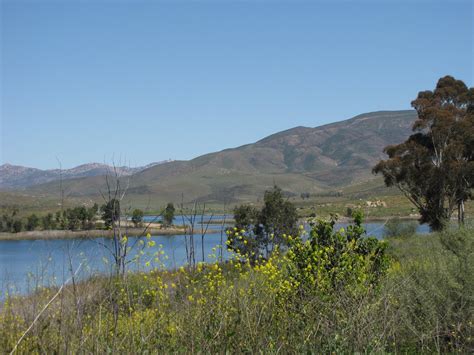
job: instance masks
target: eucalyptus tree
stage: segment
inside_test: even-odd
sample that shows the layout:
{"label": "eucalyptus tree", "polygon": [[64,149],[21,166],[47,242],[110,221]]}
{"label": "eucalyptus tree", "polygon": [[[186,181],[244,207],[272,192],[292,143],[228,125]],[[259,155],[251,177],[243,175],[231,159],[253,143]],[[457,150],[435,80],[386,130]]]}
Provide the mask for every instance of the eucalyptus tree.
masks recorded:
{"label": "eucalyptus tree", "polygon": [[439,80],[434,91],[422,91],[412,103],[412,107],[417,111],[418,118],[413,125],[413,134],[403,143],[386,147],[384,151],[388,154],[388,159],[380,161],[374,168],[373,172],[383,174],[386,186],[397,186],[417,208],[421,216],[420,222],[429,224],[434,231],[444,229],[457,207],[459,223],[464,223],[464,202],[471,198],[474,178],[474,88],[468,88],[465,83],[450,76],[445,76]]}

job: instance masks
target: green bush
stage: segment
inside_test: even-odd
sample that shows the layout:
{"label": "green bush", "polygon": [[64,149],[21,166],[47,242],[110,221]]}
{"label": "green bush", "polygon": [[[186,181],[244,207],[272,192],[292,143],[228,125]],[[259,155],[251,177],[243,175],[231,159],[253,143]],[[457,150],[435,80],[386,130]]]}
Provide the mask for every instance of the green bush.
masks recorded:
{"label": "green bush", "polygon": [[132,213],[132,217],[131,219],[135,227],[137,227],[141,226],[143,221],[144,213],[141,209],[134,209]]}
{"label": "green bush", "polygon": [[15,220],[12,225],[12,232],[14,233],[18,233],[22,231],[23,229],[23,224],[21,220]]}
{"label": "green bush", "polygon": [[384,227],[384,232],[383,230],[384,237],[404,237],[413,236],[416,232],[418,223],[414,221],[404,221],[398,218],[393,218],[388,220]]}
{"label": "green bush", "polygon": [[32,231],[36,229],[39,225],[40,220],[39,219],[36,215],[37,214],[32,214],[27,218],[26,229],[28,231]]}
{"label": "green bush", "polygon": [[327,294],[333,291],[349,290],[366,292],[368,289],[376,287],[388,268],[389,262],[386,252],[386,244],[373,237],[367,237],[362,226],[362,214],[358,211],[354,216],[354,224],[349,226],[345,229],[333,230],[336,220],[335,216],[329,221],[320,220],[313,224],[308,239],[304,240],[299,236],[295,238],[289,236],[290,246],[287,256],[289,260],[288,264],[290,276],[295,282],[305,290],[315,290]]}

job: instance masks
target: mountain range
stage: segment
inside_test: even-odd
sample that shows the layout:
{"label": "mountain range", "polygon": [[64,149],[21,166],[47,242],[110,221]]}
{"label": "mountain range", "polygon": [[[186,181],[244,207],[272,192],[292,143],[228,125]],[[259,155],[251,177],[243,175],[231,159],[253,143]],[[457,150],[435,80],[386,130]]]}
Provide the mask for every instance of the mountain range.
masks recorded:
{"label": "mountain range", "polygon": [[132,175],[141,171],[166,162],[171,160],[152,163],[145,166],[131,168],[126,166],[114,167],[109,165],[98,163],[93,163],[83,164],[70,169],[51,169],[45,170],[34,168],[8,164],[4,164],[0,166],[0,189],[17,189],[45,183],[62,179],[71,179],[94,176],[102,176],[114,171],[123,176],[127,176]]}
{"label": "mountain range", "polygon": [[[346,120],[317,127],[297,127],[271,135],[254,143],[204,155],[188,161],[172,161],[139,168],[123,170],[122,179],[126,179],[128,188],[127,195],[135,205],[157,205],[169,201],[198,201],[214,203],[249,201],[256,200],[263,192],[274,184],[280,185],[287,194],[298,194],[303,192],[316,193],[332,190],[374,179],[370,169],[381,159],[385,157],[383,150],[387,145],[400,143],[409,136],[417,114],[412,109],[402,111],[382,111],[363,114]],[[36,195],[58,192],[57,171],[37,171],[37,178],[30,168],[17,168],[15,174],[3,172],[11,170],[11,165],[0,169],[0,186],[5,187],[7,183],[9,188],[27,187],[25,191]],[[77,197],[97,198],[106,187],[103,166],[89,169],[85,168],[75,168],[76,173],[68,175],[62,170],[63,187],[68,196]],[[46,181],[40,179],[51,179]]]}

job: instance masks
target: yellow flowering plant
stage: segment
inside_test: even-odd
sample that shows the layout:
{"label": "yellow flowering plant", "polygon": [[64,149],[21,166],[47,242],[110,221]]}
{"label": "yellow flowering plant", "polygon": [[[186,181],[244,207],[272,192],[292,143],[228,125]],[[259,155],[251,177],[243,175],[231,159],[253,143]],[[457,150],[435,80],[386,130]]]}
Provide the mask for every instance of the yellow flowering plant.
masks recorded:
{"label": "yellow flowering plant", "polygon": [[334,228],[337,219],[333,216],[329,221],[319,220],[313,223],[308,239],[304,240],[300,237],[289,239],[290,247],[287,253],[289,275],[291,279],[306,291],[313,290],[319,290],[328,295],[330,290],[338,290],[342,288],[352,291],[361,290],[376,286],[381,278],[386,272],[389,265],[389,261],[386,255],[386,243],[365,235],[365,231],[362,225],[363,215],[357,212],[354,216],[354,224],[338,230]]}

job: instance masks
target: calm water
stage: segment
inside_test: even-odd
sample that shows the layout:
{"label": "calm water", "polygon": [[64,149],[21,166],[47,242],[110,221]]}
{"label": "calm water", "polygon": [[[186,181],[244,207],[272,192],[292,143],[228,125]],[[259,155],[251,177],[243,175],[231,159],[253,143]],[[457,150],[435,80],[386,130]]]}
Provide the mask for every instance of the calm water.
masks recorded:
{"label": "calm water", "polygon": [[[84,278],[96,274],[111,272],[111,255],[104,245],[111,246],[112,240],[103,238],[93,239],[79,239],[0,241],[0,299],[4,297],[5,292],[16,293],[23,293],[31,291],[38,285],[47,286],[60,285],[71,276],[71,270],[75,271],[82,262],[81,268],[77,275],[78,278]],[[186,263],[185,237],[181,235],[175,236],[152,236],[155,246],[144,249],[144,255],[140,256],[140,260],[130,265],[133,270],[141,269],[145,270],[157,266],[168,268],[176,268]],[[215,260],[212,255],[220,252],[212,250],[220,244],[221,233],[207,234],[204,239],[204,261],[210,261]],[[383,234],[383,223],[368,223],[364,225],[368,234],[380,238]],[[202,261],[201,238],[198,234],[195,238],[196,246],[196,261]],[[131,254],[131,258],[137,255],[140,248],[137,238],[130,237],[129,241],[130,245],[138,242]],[[418,233],[429,233],[428,226],[419,226]],[[156,262],[153,254],[161,252],[160,261]],[[228,257],[227,251],[223,250],[224,258]],[[337,229],[346,225],[338,224]],[[147,266],[147,262],[151,263]]]}
{"label": "calm water", "polygon": [[[218,214],[214,215],[204,215],[202,219],[202,223],[206,224],[210,221],[215,224],[226,221],[226,220],[233,219],[233,215],[223,215]],[[176,215],[173,220],[173,225],[183,225],[183,218],[185,224],[189,224],[188,220],[189,216]],[[146,222],[162,222],[162,216],[145,215],[143,219],[145,223]],[[200,225],[202,216],[198,214],[195,218],[195,223]]]}

